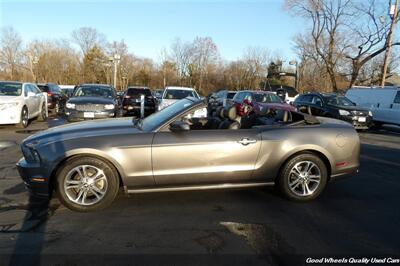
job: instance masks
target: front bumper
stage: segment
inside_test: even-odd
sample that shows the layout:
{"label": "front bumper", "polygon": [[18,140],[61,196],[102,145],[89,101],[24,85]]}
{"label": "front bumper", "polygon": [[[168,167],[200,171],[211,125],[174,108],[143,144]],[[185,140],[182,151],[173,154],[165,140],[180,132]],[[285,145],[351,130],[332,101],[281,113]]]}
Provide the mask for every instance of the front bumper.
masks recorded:
{"label": "front bumper", "polygon": [[13,107],[0,111],[0,123],[1,125],[10,124],[16,124],[20,123],[21,113],[20,109],[17,105],[17,107]]}
{"label": "front bumper", "polygon": [[101,119],[115,117],[116,111],[115,113],[115,109],[111,110],[105,110],[92,112],[90,111],[87,112],[83,111],[78,111],[74,109],[66,109],[65,113],[67,117],[68,121],[80,121],[84,120]]}
{"label": "front bumper", "polygon": [[372,123],[372,117],[370,116],[359,116],[353,115],[355,116],[341,116],[340,118],[345,121],[346,121],[353,125],[354,128],[357,129],[363,130],[368,129],[371,127]]}
{"label": "front bumper", "polygon": [[39,197],[48,198],[50,195],[51,190],[50,189],[49,177],[43,174],[43,168],[38,164],[30,164],[22,157],[16,165],[19,173],[26,187],[32,195]]}

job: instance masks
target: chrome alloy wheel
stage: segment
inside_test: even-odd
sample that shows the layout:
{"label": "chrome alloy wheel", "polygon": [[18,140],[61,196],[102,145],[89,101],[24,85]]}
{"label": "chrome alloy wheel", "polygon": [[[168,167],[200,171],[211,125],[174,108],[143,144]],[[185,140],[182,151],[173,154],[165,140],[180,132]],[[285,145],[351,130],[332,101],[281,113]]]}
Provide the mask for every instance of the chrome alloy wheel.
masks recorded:
{"label": "chrome alloy wheel", "polygon": [[23,127],[27,127],[28,126],[29,118],[28,112],[26,108],[23,108],[21,116],[21,120]]}
{"label": "chrome alloy wheel", "polygon": [[292,192],[298,196],[303,197],[312,195],[316,191],[319,186],[321,182],[321,171],[318,166],[314,163],[310,161],[300,161],[295,164],[292,168],[289,173],[289,178],[288,182],[289,188]]}
{"label": "chrome alloy wheel", "polygon": [[47,117],[46,109],[45,104],[42,104],[42,108],[41,113],[43,119],[45,120]]}
{"label": "chrome alloy wheel", "polygon": [[108,186],[108,181],[106,176],[103,170],[91,165],[79,165],[69,171],[64,181],[64,191],[67,196],[69,200],[77,204],[86,206],[95,204],[101,200],[106,194]]}

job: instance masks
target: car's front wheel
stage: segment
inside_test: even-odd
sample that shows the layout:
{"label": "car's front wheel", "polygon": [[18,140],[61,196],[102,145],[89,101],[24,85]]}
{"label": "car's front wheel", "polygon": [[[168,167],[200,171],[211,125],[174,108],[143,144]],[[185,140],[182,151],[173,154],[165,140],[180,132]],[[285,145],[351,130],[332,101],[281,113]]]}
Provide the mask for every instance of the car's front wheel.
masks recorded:
{"label": "car's front wheel", "polygon": [[325,163],[316,155],[307,153],[298,155],[290,159],[283,168],[278,179],[278,185],[283,194],[289,199],[297,201],[306,201],[314,199],[319,196],[326,186],[328,178],[328,172]]}
{"label": "car's front wheel", "polygon": [[67,160],[59,170],[57,173],[57,179],[56,190],[60,200],[67,208],[75,211],[86,212],[100,210],[110,205],[117,195],[119,188],[119,177],[114,167],[107,162],[97,158],[87,157],[76,157]]}

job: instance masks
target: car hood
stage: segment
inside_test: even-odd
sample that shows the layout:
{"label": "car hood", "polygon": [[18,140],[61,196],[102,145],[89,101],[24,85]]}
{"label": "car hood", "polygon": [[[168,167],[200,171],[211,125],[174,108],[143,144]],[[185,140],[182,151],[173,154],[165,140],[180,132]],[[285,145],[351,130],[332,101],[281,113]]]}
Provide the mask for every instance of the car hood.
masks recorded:
{"label": "car hood", "polygon": [[114,99],[110,98],[94,97],[73,97],[68,100],[69,103],[78,104],[114,104]]}
{"label": "car hood", "polygon": [[268,108],[284,110],[291,111],[295,111],[295,108],[292,106],[288,104],[284,103],[258,103],[258,105],[262,106],[264,108]]}
{"label": "car hood", "polygon": [[90,120],[92,121],[81,122],[54,127],[30,136],[24,140],[24,144],[31,143],[35,145],[39,144],[43,144],[51,142],[63,141],[71,139],[75,139],[106,135],[112,134],[124,131],[124,129],[128,129],[132,133],[138,133],[142,131],[134,127],[134,125],[131,118],[112,118],[114,119]]}
{"label": "car hood", "polygon": [[0,96],[0,103],[8,103],[10,102],[19,101],[21,96]]}
{"label": "car hood", "polygon": [[334,107],[334,108],[341,109],[349,111],[370,111],[368,110],[370,109],[359,106],[344,106],[334,105],[330,105]]}

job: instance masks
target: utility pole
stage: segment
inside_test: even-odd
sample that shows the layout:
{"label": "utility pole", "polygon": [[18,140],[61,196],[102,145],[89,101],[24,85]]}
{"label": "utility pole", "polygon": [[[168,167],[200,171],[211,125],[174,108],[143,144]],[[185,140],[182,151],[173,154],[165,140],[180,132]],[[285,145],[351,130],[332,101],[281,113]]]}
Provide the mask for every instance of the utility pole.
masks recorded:
{"label": "utility pole", "polygon": [[392,42],[393,35],[397,21],[398,15],[398,10],[399,0],[395,0],[395,4],[392,4],[392,1],[390,0],[389,5],[389,14],[392,20],[387,39],[387,46],[385,54],[383,66],[381,83],[381,87],[384,87],[386,80],[387,70],[390,58]]}
{"label": "utility pole", "polygon": [[119,54],[114,54],[114,56],[109,58],[109,61],[112,61],[114,65],[114,70],[113,85],[116,90],[117,88],[116,89],[117,85],[117,67],[119,63],[120,59],[121,58]]}
{"label": "utility pole", "polygon": [[296,92],[298,89],[298,62],[295,60],[293,60],[289,62],[290,65],[294,65],[295,67],[295,87],[294,85]]}

